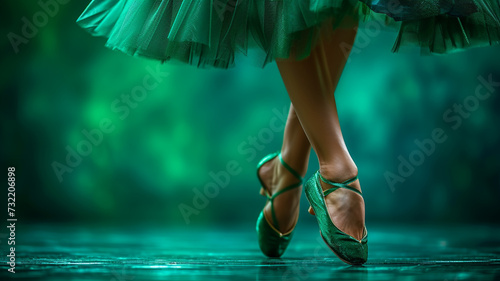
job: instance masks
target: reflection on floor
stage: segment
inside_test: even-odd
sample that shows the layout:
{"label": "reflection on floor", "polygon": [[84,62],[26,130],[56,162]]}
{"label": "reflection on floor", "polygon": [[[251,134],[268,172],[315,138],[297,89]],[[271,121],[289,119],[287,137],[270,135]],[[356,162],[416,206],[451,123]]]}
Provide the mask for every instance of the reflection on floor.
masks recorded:
{"label": "reflection on floor", "polygon": [[[17,279],[40,280],[98,280],[115,281],[138,280],[280,280],[284,281],[319,280],[466,280],[500,280],[500,226],[395,226],[369,225],[369,262],[363,267],[349,266],[340,261],[324,244],[319,235],[317,226],[301,226],[297,231],[287,252],[281,259],[269,259],[263,256],[258,248],[254,226],[249,224],[229,229],[214,228],[155,229],[143,227],[127,228],[79,227],[44,225],[19,226],[16,230],[16,274],[9,273],[6,254],[2,255],[0,278],[13,277]],[[1,238],[3,247],[2,252],[6,253],[5,235]]]}

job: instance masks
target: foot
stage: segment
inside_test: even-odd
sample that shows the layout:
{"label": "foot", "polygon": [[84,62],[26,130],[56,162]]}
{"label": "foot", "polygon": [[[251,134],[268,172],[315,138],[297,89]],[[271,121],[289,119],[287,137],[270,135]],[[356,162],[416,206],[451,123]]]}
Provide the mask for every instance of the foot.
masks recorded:
{"label": "foot", "polygon": [[[325,201],[330,218],[337,228],[358,240],[362,239],[364,234],[365,220],[365,206],[363,198],[360,194],[344,188],[339,188],[325,197]],[[344,168],[338,169],[334,172],[324,169],[320,172],[324,178],[337,183],[341,183],[356,176],[357,174],[357,169],[355,166],[350,168]],[[361,191],[359,180],[356,180],[348,185],[362,192]],[[330,189],[332,186],[320,180],[323,191]]]}
{"label": "foot", "polygon": [[[274,208],[279,227],[276,227],[273,223],[271,209],[271,204],[268,200],[264,209],[264,214],[270,224],[282,233],[287,233],[293,229],[297,221],[299,212],[300,198],[302,190],[302,186],[299,187],[281,194],[274,199]],[[263,188],[270,196],[290,185],[297,183],[300,180],[295,176],[282,165],[278,157],[276,157],[267,162],[259,169],[258,174],[264,184]],[[295,169],[299,167],[293,167],[291,168],[300,173],[303,178],[305,172],[301,172],[306,169]],[[288,163],[287,159],[283,155],[283,160]]]}

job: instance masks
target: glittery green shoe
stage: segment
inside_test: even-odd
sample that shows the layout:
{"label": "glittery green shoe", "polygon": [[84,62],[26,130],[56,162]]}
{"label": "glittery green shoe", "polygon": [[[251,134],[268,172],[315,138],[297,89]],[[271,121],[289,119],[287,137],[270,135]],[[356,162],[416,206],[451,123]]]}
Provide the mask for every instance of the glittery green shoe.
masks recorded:
{"label": "glittery green shoe", "polygon": [[[343,261],[352,265],[359,265],[363,264],[367,261],[368,251],[368,234],[365,226],[362,240],[358,240],[337,228],[330,218],[325,202],[325,197],[339,188],[344,188],[362,195],[360,191],[348,185],[358,179],[357,176],[341,183],[336,183],[326,179],[317,171],[305,184],[305,193],[318,222],[322,238],[332,251]],[[328,184],[334,186],[327,190],[323,191],[320,182],[320,180]]]}
{"label": "glittery green shoe", "polygon": [[[288,246],[293,235],[293,231],[297,222],[296,221],[292,229],[285,233],[280,232],[273,204],[274,199],[281,194],[287,191],[297,188],[303,184],[303,178],[286,163],[283,160],[279,151],[265,156],[257,165],[257,175],[262,187],[260,192],[262,196],[266,196],[268,201],[270,201],[271,207],[272,223],[268,220],[264,214],[264,210],[261,211],[257,220],[256,231],[257,231],[260,248],[265,255],[269,257],[281,257]],[[261,167],[266,163],[276,157],[279,157],[282,165],[300,181],[287,187],[286,187],[272,195],[270,195],[258,173]]]}

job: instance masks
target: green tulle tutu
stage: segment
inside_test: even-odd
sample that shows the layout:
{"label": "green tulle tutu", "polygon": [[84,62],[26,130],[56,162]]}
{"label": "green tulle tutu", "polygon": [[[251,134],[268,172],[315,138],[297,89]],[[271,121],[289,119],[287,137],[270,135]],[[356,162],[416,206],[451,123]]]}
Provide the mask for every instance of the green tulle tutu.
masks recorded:
{"label": "green tulle tutu", "polygon": [[402,45],[417,45],[426,53],[447,53],[472,47],[500,44],[500,0],[283,0],[93,0],[76,22],[94,35],[108,38],[106,46],[129,54],[147,57],[163,61],[176,60],[203,68],[208,67],[227,68],[235,66],[235,58],[238,53],[247,54],[250,48],[258,48],[262,51],[257,59],[262,67],[278,58],[289,58],[291,51],[298,60],[307,57],[321,36],[334,36],[333,31],[338,28],[354,28],[360,22],[375,21],[379,24],[395,28],[398,34],[395,40],[393,51],[398,51]]}

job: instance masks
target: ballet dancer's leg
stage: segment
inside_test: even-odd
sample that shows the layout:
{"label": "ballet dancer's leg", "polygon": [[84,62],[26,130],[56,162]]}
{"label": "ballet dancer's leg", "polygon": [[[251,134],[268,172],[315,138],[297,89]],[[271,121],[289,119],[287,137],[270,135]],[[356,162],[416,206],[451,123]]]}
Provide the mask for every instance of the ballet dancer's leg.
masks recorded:
{"label": "ballet dancer's leg", "polygon": [[[283,160],[303,177],[304,177],[307,170],[311,146],[303,130],[295,113],[293,106],[290,106],[290,108],[285,128],[281,152]],[[279,226],[281,232],[285,233],[293,228],[298,215],[300,198],[302,188],[300,187],[281,194],[274,201],[274,206]],[[291,174],[281,163],[277,157],[272,160],[264,164],[259,171],[260,176],[271,195],[287,186],[297,182],[297,178]],[[269,222],[271,220],[271,205],[269,202],[265,207],[264,213]]]}
{"label": "ballet dancer's leg", "polygon": [[[342,182],[357,175],[357,168],[348,151],[341,132],[334,93],[347,60],[348,53],[342,47],[353,44],[356,32],[353,27],[348,29],[337,29],[331,38],[322,38],[320,43],[312,50],[311,55],[305,59],[296,61],[292,59],[286,60],[277,60],[277,64],[295,111],[308,138],[319,159],[320,172],[326,179],[336,182]],[[348,234],[358,239],[362,239],[364,227],[364,202],[361,196],[349,190],[340,189],[325,198],[331,218],[335,225]],[[355,181],[351,186],[360,190],[359,181]],[[331,187],[322,182],[323,190]]]}

